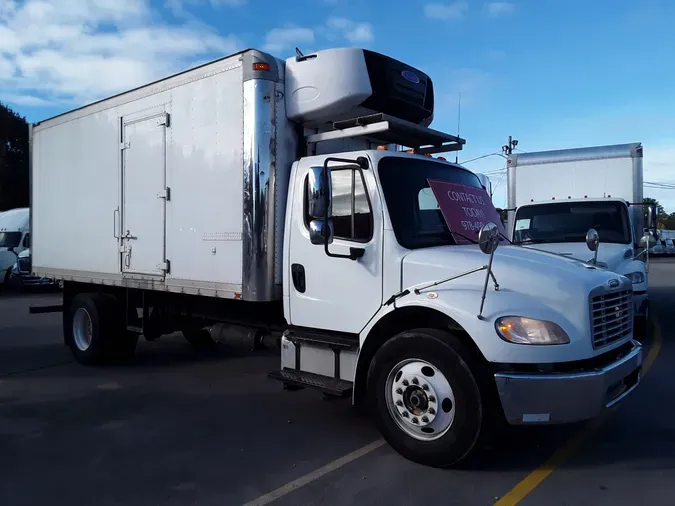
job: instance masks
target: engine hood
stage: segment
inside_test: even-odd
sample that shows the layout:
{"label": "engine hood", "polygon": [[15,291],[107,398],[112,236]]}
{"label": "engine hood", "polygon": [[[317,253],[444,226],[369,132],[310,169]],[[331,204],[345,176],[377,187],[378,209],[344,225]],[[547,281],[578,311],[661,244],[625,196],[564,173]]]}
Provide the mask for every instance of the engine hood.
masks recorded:
{"label": "engine hood", "polygon": [[[531,248],[510,245],[499,247],[495,253],[492,267],[499,284],[506,288],[513,289],[517,287],[530,294],[534,287],[540,287],[550,293],[557,291],[567,294],[580,289],[586,291],[617,276],[574,259]],[[464,246],[449,246],[413,251],[403,259],[403,286],[406,287],[420,283],[437,281],[487,264],[489,257],[481,252],[475,244]],[[482,285],[484,281],[484,271],[448,282],[454,286]]]}
{"label": "engine hood", "polygon": [[[483,310],[479,319],[481,299],[486,276],[486,269],[417,292],[410,290],[408,295],[396,300],[396,308],[411,305],[425,305],[447,314],[470,334],[488,361],[507,363],[538,363],[580,360],[605,352],[614,346],[593,349],[590,337],[590,293],[596,293],[630,289],[631,285],[628,279],[605,269],[585,264],[577,260],[532,248],[510,245],[498,247],[495,253],[492,268],[500,289],[495,290],[493,282],[489,281]],[[444,246],[413,251],[404,256],[402,268],[402,289],[418,288],[475,269],[488,263],[490,257],[482,253],[476,245]],[[561,346],[525,346],[508,343],[498,338],[494,326],[500,316],[519,316],[555,322],[562,327],[571,339],[571,343]],[[628,337],[615,344],[621,345]]]}
{"label": "engine hood", "polygon": [[[585,262],[593,259],[593,252],[590,251],[585,243],[567,243],[551,243],[528,245],[522,246],[529,249],[549,252],[570,257]],[[626,261],[626,251],[631,251],[631,259],[632,257],[632,246],[624,244],[606,243],[601,242],[598,252],[598,264],[612,271],[617,271],[621,263]]]}

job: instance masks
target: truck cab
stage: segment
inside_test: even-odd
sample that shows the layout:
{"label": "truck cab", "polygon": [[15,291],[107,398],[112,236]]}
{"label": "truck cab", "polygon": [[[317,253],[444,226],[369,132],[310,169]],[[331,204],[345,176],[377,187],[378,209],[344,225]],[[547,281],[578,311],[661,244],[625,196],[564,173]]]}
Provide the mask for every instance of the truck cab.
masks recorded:
{"label": "truck cab", "polygon": [[16,262],[19,254],[30,246],[29,212],[29,208],[16,208],[0,214],[0,287],[4,286],[10,279],[12,269]]}
{"label": "truck cab", "polygon": [[[624,199],[567,199],[557,201],[535,202],[521,206],[516,211],[510,240],[517,244],[577,259],[625,276],[631,281],[633,287],[635,311],[638,316],[636,327],[643,331],[648,312],[647,283],[648,276],[645,262],[635,258],[635,245],[641,241],[635,237],[629,215],[629,207]],[[586,239],[589,229],[597,230],[600,242],[597,252],[589,251]]]}
{"label": "truck cab", "polygon": [[[643,203],[643,149],[640,143],[600,146],[514,154],[509,156],[507,164],[509,223],[509,237],[516,244],[569,257],[624,276],[632,283],[636,336],[644,337],[647,331],[649,313],[647,251],[656,236],[656,210],[651,206],[646,213]],[[648,215],[648,226],[644,227],[644,214]],[[595,240],[589,242],[590,237],[597,237],[598,245],[594,246]]]}

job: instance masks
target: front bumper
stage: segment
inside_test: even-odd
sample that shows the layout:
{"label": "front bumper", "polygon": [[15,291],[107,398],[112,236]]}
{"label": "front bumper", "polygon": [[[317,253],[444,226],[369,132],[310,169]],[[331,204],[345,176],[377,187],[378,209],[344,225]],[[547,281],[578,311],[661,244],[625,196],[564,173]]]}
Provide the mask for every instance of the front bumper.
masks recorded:
{"label": "front bumper", "polygon": [[14,270],[10,276],[9,281],[9,286],[16,289],[31,286],[56,286],[54,279],[40,277],[25,273],[21,273]]}
{"label": "front bumper", "polygon": [[576,422],[593,418],[609,407],[619,402],[638,386],[642,373],[643,353],[641,344],[633,340],[630,347],[611,363],[592,369],[550,374],[528,373],[498,373],[494,375],[500,399],[507,421],[512,425],[529,424],[559,424]]}

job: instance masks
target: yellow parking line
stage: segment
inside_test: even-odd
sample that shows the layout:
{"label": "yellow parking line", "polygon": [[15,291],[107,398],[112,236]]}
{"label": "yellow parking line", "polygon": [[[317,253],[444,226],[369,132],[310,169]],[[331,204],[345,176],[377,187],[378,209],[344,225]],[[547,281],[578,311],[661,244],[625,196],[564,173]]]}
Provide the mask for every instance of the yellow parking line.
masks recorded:
{"label": "yellow parking line", "polygon": [[[572,455],[587,441],[592,437],[613,412],[615,407],[606,411],[600,416],[588,424],[560,448],[543,464],[527,476],[505,495],[493,505],[495,506],[515,506],[534,490],[538,486],[557,468]],[[647,373],[660,353],[662,340],[661,329],[657,319],[654,319],[654,335],[652,345],[643,366],[643,375]]]}
{"label": "yellow parking line", "polygon": [[306,485],[331,472],[338,469],[351,462],[367,454],[384,445],[384,440],[379,439],[371,443],[346,455],[331,462],[324,466],[278,488],[256,499],[245,504],[244,506],[264,506],[295,490]]}

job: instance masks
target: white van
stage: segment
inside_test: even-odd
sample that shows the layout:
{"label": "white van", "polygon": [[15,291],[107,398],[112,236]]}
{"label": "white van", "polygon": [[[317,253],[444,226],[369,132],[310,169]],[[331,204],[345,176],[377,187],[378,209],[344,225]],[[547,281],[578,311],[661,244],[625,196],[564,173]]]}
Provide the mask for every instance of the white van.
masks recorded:
{"label": "white van", "polygon": [[29,208],[16,208],[0,214],[0,286],[3,286],[9,279],[13,267],[17,260],[17,255],[30,246],[30,228],[29,230],[30,219]]}

